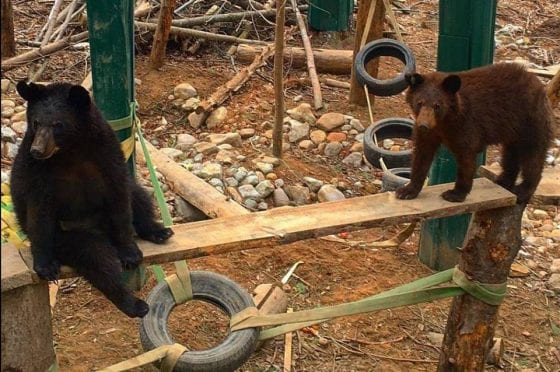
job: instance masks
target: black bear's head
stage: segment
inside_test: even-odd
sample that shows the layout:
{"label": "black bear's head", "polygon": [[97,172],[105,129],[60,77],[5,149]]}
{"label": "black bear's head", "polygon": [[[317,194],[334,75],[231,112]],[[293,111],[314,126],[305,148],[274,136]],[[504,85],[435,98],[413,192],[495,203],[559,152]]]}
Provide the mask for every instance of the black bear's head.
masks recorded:
{"label": "black bear's head", "polygon": [[457,94],[461,86],[461,80],[459,76],[454,74],[447,75],[437,72],[427,75],[423,75],[416,73],[404,75],[409,87],[406,96],[406,100],[413,112],[417,128],[424,130],[433,129],[440,123],[444,122],[444,118],[450,113],[458,109],[458,99]]}
{"label": "black bear's head", "polygon": [[88,118],[92,104],[89,92],[81,86],[64,83],[58,83],[47,85],[43,85],[32,83],[19,82],[16,88],[21,97],[28,101],[27,114],[28,128],[26,134],[32,142],[29,150],[34,158],[41,160],[48,159],[59,151],[79,146],[84,137],[84,131],[88,130],[90,120]]}

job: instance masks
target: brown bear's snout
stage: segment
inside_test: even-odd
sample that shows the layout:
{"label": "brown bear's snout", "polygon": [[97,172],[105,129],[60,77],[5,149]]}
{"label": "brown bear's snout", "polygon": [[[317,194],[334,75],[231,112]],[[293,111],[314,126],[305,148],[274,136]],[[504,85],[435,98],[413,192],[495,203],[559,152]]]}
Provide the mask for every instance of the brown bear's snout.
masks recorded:
{"label": "brown bear's snout", "polygon": [[415,121],[416,123],[417,128],[421,130],[428,130],[434,128],[436,123],[435,113],[434,113],[433,109],[425,108],[423,107],[418,114]]}

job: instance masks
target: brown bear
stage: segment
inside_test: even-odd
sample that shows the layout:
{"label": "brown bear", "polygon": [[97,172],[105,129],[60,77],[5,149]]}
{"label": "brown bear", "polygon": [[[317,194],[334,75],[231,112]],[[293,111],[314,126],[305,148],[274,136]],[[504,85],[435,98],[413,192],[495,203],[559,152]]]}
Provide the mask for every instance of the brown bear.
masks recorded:
{"label": "brown bear", "polygon": [[[518,64],[496,64],[453,74],[438,72],[422,75],[416,73],[405,76],[409,86],[405,97],[412,110],[415,120],[414,136],[415,144],[412,161],[411,182],[395,191],[398,199],[414,199],[421,190],[435,153],[440,144],[444,144],[454,155],[458,163],[457,177],[454,188],[443,193],[442,198],[452,202],[463,202],[471,189],[476,170],[476,155],[489,145],[502,144],[501,174],[497,180],[498,184],[516,194],[518,203],[525,203],[530,199],[540,181],[547,149],[552,137],[553,114],[543,86],[537,77]],[[514,185],[520,170],[524,180],[518,185]]]}

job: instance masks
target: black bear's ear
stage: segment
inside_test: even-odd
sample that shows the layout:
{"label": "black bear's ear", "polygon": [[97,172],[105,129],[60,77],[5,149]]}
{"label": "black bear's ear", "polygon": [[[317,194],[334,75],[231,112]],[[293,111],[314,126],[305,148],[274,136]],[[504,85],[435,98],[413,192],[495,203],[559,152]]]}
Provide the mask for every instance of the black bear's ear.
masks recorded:
{"label": "black bear's ear", "polygon": [[16,84],[16,89],[19,95],[27,101],[30,101],[38,99],[42,93],[43,86],[33,83],[28,84],[24,81],[21,81]]}
{"label": "black bear's ear", "polygon": [[460,89],[461,85],[461,80],[459,76],[457,75],[449,75],[443,80],[442,85],[443,89],[447,92],[453,94],[455,94]]}
{"label": "black bear's ear", "polygon": [[80,108],[89,108],[91,104],[91,101],[89,93],[85,88],[79,85],[75,85],[70,88],[68,98],[71,103]]}
{"label": "black bear's ear", "polygon": [[424,82],[424,80],[423,76],[417,73],[406,73],[405,75],[405,79],[409,86],[413,88],[414,88],[420,85]]}

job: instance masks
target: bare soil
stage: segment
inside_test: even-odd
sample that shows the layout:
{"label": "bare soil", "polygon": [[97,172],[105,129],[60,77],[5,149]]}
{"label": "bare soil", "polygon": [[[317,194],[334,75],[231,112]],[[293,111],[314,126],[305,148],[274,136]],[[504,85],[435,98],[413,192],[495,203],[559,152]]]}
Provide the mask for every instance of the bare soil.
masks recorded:
{"label": "bare soil", "polygon": [[[319,239],[313,239],[275,248],[259,249],[189,260],[190,269],[213,271],[227,276],[251,292],[258,284],[278,282],[292,264],[300,260],[305,262],[284,288],[290,298],[289,306],[296,310],[356,300],[433,273],[417,259],[418,232],[397,249],[365,249]],[[298,331],[294,338],[293,371],[435,371],[440,346],[428,338],[429,332],[442,333],[445,327],[450,299],[437,302],[336,319],[312,328]],[[55,346],[61,371],[89,371],[105,367],[142,353],[138,330],[138,320],[129,319],[81,278],[62,282],[53,318]],[[201,97],[206,97],[235,74],[234,66],[224,55],[229,45],[207,45],[195,56],[188,56],[176,46],[170,48],[165,66],[157,72],[148,68],[146,50],[149,42],[139,38],[139,52],[136,59],[137,95],[146,136],[163,147],[173,144],[175,133],[201,134],[188,126],[185,113],[173,107],[168,97],[180,82],[192,82]],[[543,291],[545,279],[532,269],[528,277],[510,279],[510,294],[501,308],[495,336],[505,338],[506,351],[503,367],[489,366],[487,370],[528,371],[560,371],[560,300]],[[546,66],[560,61],[559,19],[560,3],[553,1],[502,0],[498,4],[497,29],[507,24],[521,25],[525,30],[519,36],[533,37],[528,48],[497,48],[496,61],[510,60],[520,57],[537,64]],[[225,132],[248,127],[264,132],[263,121],[273,121],[274,99],[271,63],[264,68],[227,101],[228,115],[224,124],[212,131]],[[218,344],[227,332],[228,318],[217,309],[199,302],[178,306],[168,322],[174,339],[191,349],[202,349]],[[378,192],[370,182],[378,173],[347,170],[337,162],[328,162],[314,153],[293,149],[285,154],[284,163],[275,172],[289,184],[309,175],[328,182],[335,178],[351,186],[361,180],[365,187],[352,189],[356,196]],[[420,72],[435,69],[437,40],[437,0],[415,1],[408,0],[403,3],[414,10],[408,14],[397,12],[397,19],[406,30],[405,41],[414,51]],[[84,52],[68,50],[51,57],[41,81],[67,80],[80,83],[89,63]],[[39,2],[14,1],[17,39],[32,39],[45,22],[51,5]],[[280,336],[256,352],[241,370],[246,371],[281,371],[283,363],[284,341]],[[367,108],[347,104],[347,90],[324,87],[325,112],[342,112],[369,123]],[[298,82],[308,73],[286,66],[286,105],[288,109],[298,105],[291,99],[302,94],[304,102],[312,102],[311,87]],[[409,115],[402,96],[375,99],[374,119]],[[353,49],[352,33],[337,34],[313,33],[313,44],[320,47]],[[389,229],[372,229],[349,234],[347,239],[371,241],[389,238],[398,231],[399,225]],[[391,59],[381,61],[380,76],[386,77],[399,72],[400,64]],[[549,268],[552,257],[560,257],[560,247],[556,246],[539,257],[541,268]],[[248,166],[261,152],[246,142],[242,150]],[[139,295],[145,298],[156,282],[148,269],[148,282]],[[7,75],[14,80],[24,77],[28,70],[20,67]],[[272,39],[271,28],[264,28],[260,37]],[[160,130],[162,116],[170,125]],[[350,76],[329,76],[348,82]],[[496,159],[496,149],[490,149],[490,160]],[[164,268],[171,274],[174,267],[168,263]],[[138,370],[153,371],[154,367],[148,366]],[[527,260],[521,255],[519,263]],[[297,46],[298,39],[290,42]]]}

